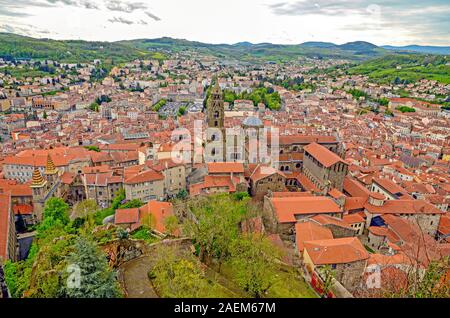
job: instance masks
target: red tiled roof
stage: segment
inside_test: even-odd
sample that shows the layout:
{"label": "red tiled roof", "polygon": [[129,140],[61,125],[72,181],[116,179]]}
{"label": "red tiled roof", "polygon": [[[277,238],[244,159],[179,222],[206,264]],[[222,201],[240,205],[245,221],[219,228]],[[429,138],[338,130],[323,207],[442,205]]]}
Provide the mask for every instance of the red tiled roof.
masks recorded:
{"label": "red tiled roof", "polygon": [[244,173],[244,166],[242,163],[222,162],[218,162],[216,163],[208,163],[208,172],[211,173],[232,173],[230,172],[237,173]]}
{"label": "red tiled roof", "polygon": [[13,206],[13,211],[15,215],[32,215],[33,211],[33,206],[26,204],[18,204]]}
{"label": "red tiled roof", "polygon": [[128,184],[135,184],[154,181],[163,180],[164,178],[163,174],[155,171],[156,170],[149,169],[151,170],[144,171],[137,174],[126,179],[125,183]]}
{"label": "red tiled roof", "polygon": [[349,177],[345,177],[344,179],[343,188],[344,186],[344,191],[348,193],[353,197],[364,197],[367,199],[369,195],[370,191],[366,188],[359,182]]}
{"label": "red tiled roof", "polygon": [[[152,214],[154,218],[155,222],[154,228],[158,231],[162,233],[166,233],[165,223],[165,219],[170,216],[174,215],[173,209],[173,205],[169,202],[149,201],[147,204],[140,208],[140,213],[139,220],[141,225],[143,221],[147,215]],[[176,235],[178,233],[170,233]]]}
{"label": "red tiled roof", "polygon": [[139,208],[133,208],[131,209],[120,209],[116,210],[114,220],[115,224],[131,224],[138,223],[139,221]]}
{"label": "red tiled roof", "polygon": [[250,178],[253,182],[256,182],[262,179],[272,175],[277,174],[285,178],[287,177],[281,172],[272,167],[263,165],[258,165],[251,175]]}
{"label": "red tiled roof", "polygon": [[351,214],[345,215],[343,217],[343,221],[350,225],[352,224],[363,223],[365,222],[364,218],[360,215],[356,213],[355,214]]}
{"label": "red tiled roof", "polygon": [[304,242],[305,249],[315,265],[338,264],[342,264],[369,259],[369,254],[361,243],[358,238],[354,237],[349,238],[345,238],[322,240],[310,241]]}
{"label": "red tiled roof", "polygon": [[339,162],[341,162],[347,165],[348,164],[344,160],[334,153],[326,148],[316,143],[312,143],[305,147],[304,146],[304,151],[308,153],[312,156],[324,166],[326,167],[330,167],[335,164]]}
{"label": "red tiled roof", "polygon": [[443,212],[424,200],[389,200],[384,202],[383,206],[375,206],[367,202],[364,206],[366,210],[370,213],[375,214],[443,214]]}
{"label": "red tiled roof", "polygon": [[311,241],[329,239],[333,239],[333,236],[331,230],[314,222],[308,221],[306,222],[295,223],[296,243],[297,247],[300,252],[302,252],[304,248],[304,241]]}
{"label": "red tiled roof", "polygon": [[306,214],[333,213],[337,213],[342,212],[340,208],[332,199],[325,197],[288,197],[284,198],[269,198],[274,207],[279,223],[288,223],[296,221],[295,215]]}
{"label": "red tiled roof", "polygon": [[322,225],[330,225],[332,224],[341,227],[353,230],[347,223],[340,219],[325,215],[318,215],[311,218],[311,219]]}

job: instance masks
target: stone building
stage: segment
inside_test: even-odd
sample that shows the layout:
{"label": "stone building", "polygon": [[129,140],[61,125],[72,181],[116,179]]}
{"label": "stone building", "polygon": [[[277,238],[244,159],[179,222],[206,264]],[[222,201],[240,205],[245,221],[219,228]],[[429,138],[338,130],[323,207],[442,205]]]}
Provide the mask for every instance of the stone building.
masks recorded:
{"label": "stone building", "polygon": [[351,237],[345,238],[329,239],[304,242],[303,261],[307,271],[311,273],[315,271],[320,273],[321,269],[325,266],[330,266],[334,272],[334,278],[342,284],[347,290],[352,291],[356,290],[360,284],[369,258],[369,254],[357,237]]}
{"label": "stone building", "polygon": [[248,177],[250,189],[250,193],[254,198],[261,199],[270,192],[281,192],[285,190],[286,176],[281,172],[269,166],[258,164],[260,165],[253,165],[249,166],[249,177]]}
{"label": "stone building", "polygon": [[224,162],[226,157],[225,151],[226,141],[224,119],[225,121],[225,111],[224,106],[223,93],[217,81],[211,91],[211,95],[208,101],[206,112],[206,117],[207,133],[206,140],[207,138],[205,157],[210,158],[209,161],[218,162]]}
{"label": "stone building", "polygon": [[145,168],[142,170],[125,176],[124,187],[126,195],[126,200],[132,200],[136,199],[140,200],[145,203],[152,200],[161,200],[165,197],[164,188],[165,190],[164,181],[164,175],[161,173],[149,168]]}
{"label": "stone building", "polygon": [[324,194],[326,194],[334,188],[342,192],[344,179],[347,174],[348,168],[348,163],[346,162],[333,152],[322,146],[316,143],[312,143],[305,147],[304,146],[303,172],[310,181]]}
{"label": "stone building", "polygon": [[431,204],[423,200],[406,199],[398,200],[387,200],[383,194],[376,192],[371,192],[367,202],[364,205],[364,212],[366,216],[366,228],[373,226],[380,226],[384,225],[383,216],[388,215],[394,215],[411,221],[418,225],[422,230],[423,232],[435,237],[437,233],[441,216],[445,213]]}
{"label": "stone building", "polygon": [[100,166],[98,170],[95,168],[84,169],[85,172],[82,177],[82,181],[84,186],[84,190],[86,194],[86,198],[97,202],[100,207],[104,208],[109,207],[112,202],[119,191],[123,189],[123,176],[114,175],[110,169],[104,170],[100,169],[101,167]]}

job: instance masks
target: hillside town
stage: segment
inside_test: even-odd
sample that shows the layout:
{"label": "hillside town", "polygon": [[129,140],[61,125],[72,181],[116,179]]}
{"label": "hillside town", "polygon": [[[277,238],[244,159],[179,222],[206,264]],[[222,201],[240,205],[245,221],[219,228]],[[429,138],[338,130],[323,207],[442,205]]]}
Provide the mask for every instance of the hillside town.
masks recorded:
{"label": "hillside town", "polygon": [[[76,212],[85,201],[96,202],[96,211],[111,211],[100,216],[102,226],[120,228],[130,235],[140,230],[152,218],[152,236],[180,241],[188,236],[181,227],[173,227],[168,220],[183,224],[192,218],[179,203],[222,195],[246,195],[257,212],[241,223],[239,231],[265,236],[285,254],[278,261],[297,271],[315,295],[340,298],[363,297],[383,297],[388,287],[397,292],[408,287],[411,272],[423,277],[431,265],[448,259],[450,251],[450,112],[439,103],[450,101],[450,85],[426,79],[413,83],[398,81],[387,84],[374,83],[367,76],[349,74],[345,68],[347,61],[308,58],[304,57],[291,63],[250,63],[221,59],[196,52],[178,52],[165,59],[141,60],[105,67],[102,60],[70,64],[51,60],[39,61],[31,59],[0,60],[0,263],[26,261],[38,227],[44,222],[48,201],[59,197],[71,208],[71,221],[79,217]],[[450,273],[447,262],[447,270],[440,283],[449,285]],[[266,132],[265,148],[259,142]]]}

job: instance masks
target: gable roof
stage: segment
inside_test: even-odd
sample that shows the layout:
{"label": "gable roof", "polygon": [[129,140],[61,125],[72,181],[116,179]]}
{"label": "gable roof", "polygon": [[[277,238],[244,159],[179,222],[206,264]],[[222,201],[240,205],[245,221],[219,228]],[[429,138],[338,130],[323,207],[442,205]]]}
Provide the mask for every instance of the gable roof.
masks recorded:
{"label": "gable roof", "polygon": [[304,147],[304,151],[308,153],[318,161],[324,166],[328,168],[339,162],[343,163],[347,165],[349,165],[345,161],[336,154],[324,147],[316,143],[312,143]]}
{"label": "gable roof", "polygon": [[280,223],[288,223],[296,221],[295,215],[306,214],[333,213],[337,213],[341,212],[340,207],[331,199],[327,197],[318,197],[311,196],[307,197],[278,197],[270,198],[270,200],[273,205],[277,218]]}
{"label": "gable roof", "polygon": [[208,163],[207,165],[209,174],[210,173],[229,173],[233,172],[234,173],[244,173],[244,166],[242,163],[226,162],[218,162],[214,163]]}
{"label": "gable roof", "polygon": [[304,242],[305,249],[315,265],[342,264],[365,260],[369,258],[369,254],[357,237],[351,237],[349,238],[343,238],[322,240],[310,241]]}
{"label": "gable roof", "polygon": [[297,248],[301,253],[304,248],[304,241],[311,241],[329,239],[333,239],[332,233],[330,229],[317,224],[317,223],[309,221],[305,222],[300,222],[295,224],[296,242]]}
{"label": "gable roof", "polygon": [[343,220],[326,215],[318,215],[311,218],[311,219],[318,223],[322,225],[336,225],[336,226],[348,229],[355,230],[345,222]]}

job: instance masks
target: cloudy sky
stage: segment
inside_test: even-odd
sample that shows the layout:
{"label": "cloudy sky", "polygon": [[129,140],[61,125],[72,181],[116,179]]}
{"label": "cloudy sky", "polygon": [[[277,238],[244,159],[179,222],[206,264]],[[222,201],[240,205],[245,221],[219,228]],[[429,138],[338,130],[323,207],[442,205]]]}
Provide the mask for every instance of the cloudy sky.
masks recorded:
{"label": "cloudy sky", "polygon": [[168,0],[0,0],[0,32],[10,32],[37,37],[60,39],[75,39],[113,41],[126,39],[151,38],[166,36],[212,43],[232,43],[247,41],[255,43],[268,42],[283,44],[296,44],[308,41],[327,41],[340,44],[351,41],[362,40],[381,45],[385,44],[400,45],[414,44],[450,46],[450,0],[422,0],[418,1],[404,0],[380,0],[376,1],[356,0]]}

